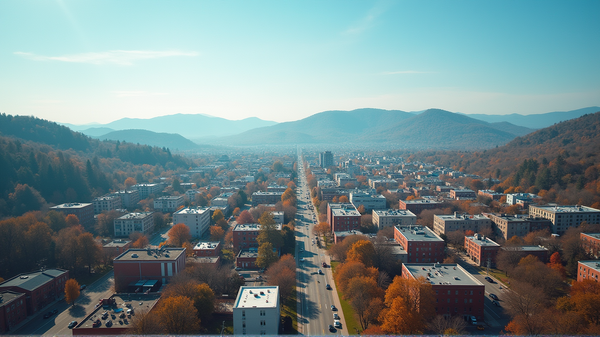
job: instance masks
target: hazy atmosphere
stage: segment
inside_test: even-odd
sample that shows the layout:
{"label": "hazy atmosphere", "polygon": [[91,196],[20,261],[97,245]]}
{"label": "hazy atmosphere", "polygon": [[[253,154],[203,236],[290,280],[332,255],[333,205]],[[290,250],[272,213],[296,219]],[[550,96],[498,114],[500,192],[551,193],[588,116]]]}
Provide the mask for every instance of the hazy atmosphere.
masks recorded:
{"label": "hazy atmosphere", "polygon": [[294,2],[268,1],[190,1],[168,2],[129,1],[7,1],[0,2],[0,55],[0,112],[17,115],[30,115],[58,122],[77,124],[110,122],[124,117],[147,118],[179,113],[190,114],[200,113],[236,120],[252,116],[278,122],[299,120],[321,111],[372,108],[418,111],[433,108],[472,114],[530,114],[570,110],[600,105],[600,79],[598,26],[600,2],[596,1],[298,1]]}

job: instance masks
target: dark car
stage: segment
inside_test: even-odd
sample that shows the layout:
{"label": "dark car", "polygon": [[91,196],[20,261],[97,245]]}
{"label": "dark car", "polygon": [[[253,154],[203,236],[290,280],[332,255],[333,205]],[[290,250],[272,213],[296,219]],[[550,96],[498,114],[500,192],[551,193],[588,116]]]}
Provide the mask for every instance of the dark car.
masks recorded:
{"label": "dark car", "polygon": [[331,286],[328,284],[326,284],[326,289],[328,290],[332,290]]}
{"label": "dark car", "polygon": [[44,320],[45,319],[46,319],[52,316],[52,314],[53,313],[49,312],[43,315]]}
{"label": "dark car", "polygon": [[496,306],[500,307],[500,305],[498,301],[494,300],[493,302],[492,300],[492,304]]}
{"label": "dark car", "polygon": [[75,321],[71,321],[68,325],[69,330],[70,329],[74,328],[77,324],[79,322]]}
{"label": "dark car", "polygon": [[333,311],[337,311],[337,307],[336,309],[335,305],[331,305],[331,310]]}
{"label": "dark car", "polygon": [[330,332],[335,332],[337,331],[333,325],[329,325],[329,327],[328,327]]}
{"label": "dark car", "polygon": [[322,264],[323,269],[324,268],[328,267],[327,266],[327,265],[324,261]]}
{"label": "dark car", "polygon": [[80,287],[80,291],[84,290],[84,288],[85,290],[87,286],[84,284],[83,283]]}
{"label": "dark car", "polygon": [[491,283],[494,283],[493,279],[491,277],[487,276],[486,275],[485,280]]}
{"label": "dark car", "polygon": [[96,328],[101,326],[102,324],[100,320],[98,319],[93,323],[93,327]]}
{"label": "dark car", "polygon": [[490,296],[489,297],[497,301],[498,300],[500,299],[494,294],[492,293],[488,295]]}
{"label": "dark car", "polygon": [[318,272],[318,274],[323,275],[323,273],[321,269],[319,269]]}

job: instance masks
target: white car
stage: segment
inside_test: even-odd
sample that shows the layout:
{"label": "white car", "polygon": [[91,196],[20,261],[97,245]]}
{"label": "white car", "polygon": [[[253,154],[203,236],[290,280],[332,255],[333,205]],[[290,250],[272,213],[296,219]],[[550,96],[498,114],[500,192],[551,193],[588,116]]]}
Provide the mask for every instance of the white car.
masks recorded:
{"label": "white car", "polygon": [[334,320],[334,327],[339,329],[343,328],[342,327],[340,320]]}

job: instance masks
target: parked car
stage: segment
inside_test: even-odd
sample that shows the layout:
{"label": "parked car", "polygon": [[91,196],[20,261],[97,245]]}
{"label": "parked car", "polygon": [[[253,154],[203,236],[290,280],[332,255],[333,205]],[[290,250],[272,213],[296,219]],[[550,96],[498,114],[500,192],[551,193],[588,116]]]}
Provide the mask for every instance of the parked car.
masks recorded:
{"label": "parked car", "polygon": [[470,320],[472,324],[473,325],[477,325],[477,320],[475,316],[470,316]]}
{"label": "parked car", "polygon": [[491,293],[490,292],[489,297],[497,301],[498,300],[500,299],[495,295],[496,294]]}
{"label": "parked car", "polygon": [[328,284],[326,284],[326,289],[328,290],[332,290],[331,286]]}
{"label": "parked car", "polygon": [[337,331],[334,327],[333,325],[329,325],[329,327],[328,327],[330,332],[335,332]]}
{"label": "parked car", "polygon": [[71,329],[75,327],[76,326],[78,322],[74,320],[75,321],[71,321],[68,325],[68,328]]}
{"label": "parked car", "polygon": [[46,319],[52,316],[52,313],[50,312],[46,312],[48,313],[44,314],[43,318]]}
{"label": "parked car", "polygon": [[102,323],[101,322],[99,319],[97,320],[93,323],[93,327],[95,328],[100,327]]}
{"label": "parked car", "polygon": [[84,288],[85,290],[87,286],[84,284],[83,283],[80,287],[80,291],[84,290]]}
{"label": "parked car", "polygon": [[333,313],[333,319],[335,320],[339,320],[340,318],[338,314],[337,313]]}
{"label": "parked car", "polygon": [[340,320],[334,320],[334,327],[335,327],[339,329],[343,328],[342,327]]}
{"label": "parked car", "polygon": [[491,277],[487,276],[486,275],[485,280],[491,283],[494,283],[494,281]]}
{"label": "parked car", "polygon": [[492,304],[496,306],[500,307],[500,305],[498,301],[494,300],[493,302],[492,300]]}
{"label": "parked car", "polygon": [[324,261],[322,264],[323,269],[324,268],[328,267],[327,266],[327,265]]}
{"label": "parked car", "polygon": [[477,329],[480,330],[484,330],[485,328],[483,325],[479,324],[478,326],[477,324]]}
{"label": "parked car", "polygon": [[336,309],[335,305],[331,305],[331,310],[333,311],[337,311],[337,307]]}
{"label": "parked car", "polygon": [[319,269],[318,272],[318,274],[323,275],[323,273],[321,269]]}
{"label": "parked car", "polygon": [[108,320],[105,325],[107,326],[105,327],[111,327],[113,324],[111,320]]}

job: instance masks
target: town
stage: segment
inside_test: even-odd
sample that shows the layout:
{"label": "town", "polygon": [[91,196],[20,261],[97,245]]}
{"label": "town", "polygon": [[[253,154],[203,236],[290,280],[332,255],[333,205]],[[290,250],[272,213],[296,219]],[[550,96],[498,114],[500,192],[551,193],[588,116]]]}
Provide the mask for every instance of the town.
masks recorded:
{"label": "town", "polygon": [[[512,334],[569,333],[578,323],[585,332],[598,331],[597,311],[594,306],[600,268],[600,210],[586,206],[550,203],[541,195],[523,192],[505,193],[498,178],[482,177],[439,165],[377,152],[317,150],[299,147],[279,153],[231,153],[213,157],[205,165],[161,174],[125,178],[123,189],[88,200],[57,204],[38,214],[29,213],[0,223],[1,240],[17,245],[34,245],[38,250],[36,270],[11,275],[0,283],[0,333],[33,335],[206,334],[265,335],[292,334],[316,335],[333,334]],[[31,256],[3,255],[2,266],[14,266],[2,272],[9,273]],[[8,235],[9,226],[27,232],[23,239]],[[49,242],[51,230],[57,231],[57,241]]]}

